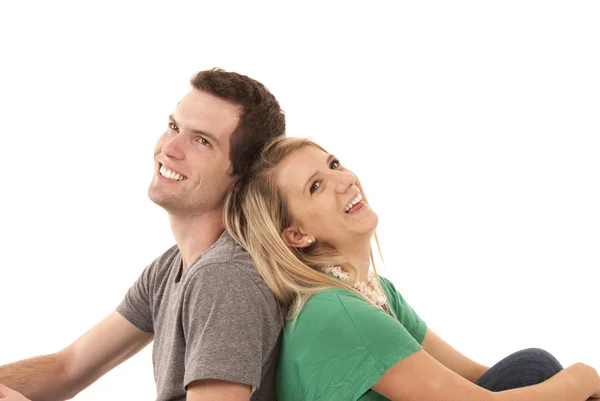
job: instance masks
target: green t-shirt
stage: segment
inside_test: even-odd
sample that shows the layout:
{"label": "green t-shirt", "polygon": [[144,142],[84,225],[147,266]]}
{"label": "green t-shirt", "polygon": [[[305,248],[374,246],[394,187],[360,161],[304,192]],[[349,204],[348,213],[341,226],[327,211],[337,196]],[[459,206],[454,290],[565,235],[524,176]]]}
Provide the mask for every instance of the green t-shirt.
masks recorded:
{"label": "green t-shirt", "polygon": [[344,289],[337,288],[325,290],[310,297],[293,326],[293,321],[288,322],[284,331],[277,376],[277,392],[279,401],[341,400],[380,401],[388,399],[370,389],[390,367],[419,350],[427,329],[426,325],[389,281],[380,276],[380,281],[389,303],[396,315],[397,319],[358,296]]}

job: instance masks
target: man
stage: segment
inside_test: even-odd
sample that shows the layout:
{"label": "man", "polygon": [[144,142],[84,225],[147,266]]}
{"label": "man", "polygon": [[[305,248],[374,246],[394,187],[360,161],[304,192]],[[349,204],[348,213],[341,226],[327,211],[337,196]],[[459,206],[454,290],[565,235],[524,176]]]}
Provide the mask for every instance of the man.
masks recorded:
{"label": "man", "polygon": [[158,400],[254,400],[275,400],[274,378],[284,313],[258,274],[249,256],[223,231],[222,214],[226,193],[237,182],[243,182],[243,175],[267,141],[285,133],[285,117],[276,99],[261,83],[240,74],[214,69],[200,72],[191,79],[192,88],[169,117],[167,129],[157,142],[154,153],[154,174],[148,193],[150,199],[167,211],[176,244],[145,269],[115,311],[66,348],[55,353],[0,366],[0,399],[66,400],[73,397],[106,373],[135,354],[154,340],[153,360]]}

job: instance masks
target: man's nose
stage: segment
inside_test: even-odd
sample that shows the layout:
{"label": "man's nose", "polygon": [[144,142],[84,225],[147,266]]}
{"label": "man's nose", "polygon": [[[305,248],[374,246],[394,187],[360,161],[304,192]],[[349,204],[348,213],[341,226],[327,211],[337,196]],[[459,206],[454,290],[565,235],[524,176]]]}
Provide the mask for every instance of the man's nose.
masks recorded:
{"label": "man's nose", "polygon": [[171,158],[175,159],[180,160],[184,159],[185,154],[183,150],[185,137],[183,135],[177,134],[168,139],[163,145],[161,150],[164,155]]}

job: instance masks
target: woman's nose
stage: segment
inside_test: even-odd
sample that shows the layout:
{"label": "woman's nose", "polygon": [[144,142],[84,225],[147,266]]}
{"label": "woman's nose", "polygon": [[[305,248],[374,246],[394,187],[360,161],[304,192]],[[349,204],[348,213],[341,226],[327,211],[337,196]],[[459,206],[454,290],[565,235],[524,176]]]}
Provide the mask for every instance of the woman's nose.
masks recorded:
{"label": "woman's nose", "polygon": [[342,193],[346,191],[350,187],[354,185],[356,181],[356,178],[354,174],[348,171],[339,171],[335,172],[337,176],[336,179],[338,180],[337,185],[337,192]]}

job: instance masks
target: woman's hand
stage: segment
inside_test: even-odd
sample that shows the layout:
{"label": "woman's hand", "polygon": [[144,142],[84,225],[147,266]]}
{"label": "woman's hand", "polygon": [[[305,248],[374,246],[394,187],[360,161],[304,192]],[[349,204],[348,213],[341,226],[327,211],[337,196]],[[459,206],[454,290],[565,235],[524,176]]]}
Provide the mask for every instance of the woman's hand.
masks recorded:
{"label": "woman's hand", "polygon": [[590,367],[590,368],[594,369],[596,375],[597,381],[596,392],[587,400],[599,400],[600,398],[600,376],[594,368]]}
{"label": "woman's hand", "polygon": [[31,401],[20,393],[17,392],[6,386],[2,384],[0,384],[0,401]]}

